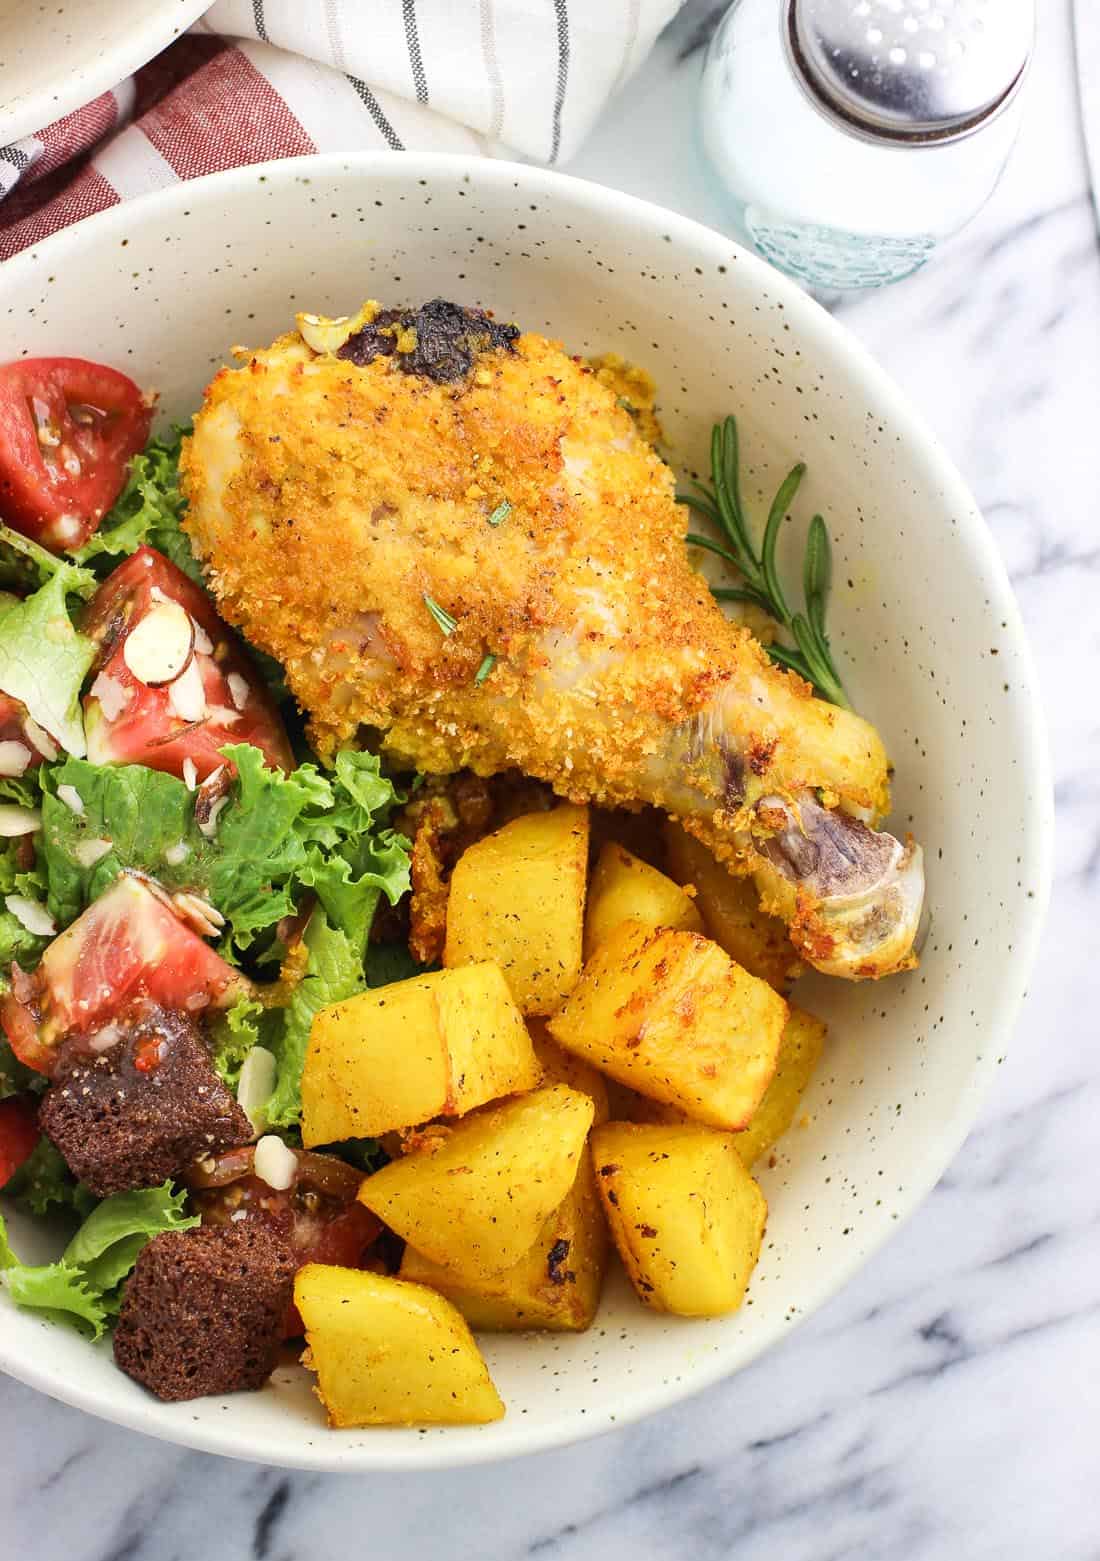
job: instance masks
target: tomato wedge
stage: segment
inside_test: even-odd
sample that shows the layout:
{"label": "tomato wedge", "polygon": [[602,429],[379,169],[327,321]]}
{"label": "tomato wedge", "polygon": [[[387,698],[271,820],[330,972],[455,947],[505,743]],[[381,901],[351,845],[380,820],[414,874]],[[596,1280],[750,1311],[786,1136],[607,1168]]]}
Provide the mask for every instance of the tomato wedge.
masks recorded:
{"label": "tomato wedge", "polygon": [[227,1008],[249,989],[245,980],[181,920],[150,885],[131,875],[123,875],[47,947],[35,976],[16,980],[0,1005],[0,1022],[17,1057],[30,1067],[47,1074],[52,1070],[58,1043],[68,1035],[103,1028],[138,996],[145,996],[164,1007],[194,1014],[208,1007]]}
{"label": "tomato wedge", "polygon": [[56,551],[79,547],[96,528],[124,486],[129,461],[147,442],[152,414],[138,387],[126,376],[108,367],[77,358],[26,359],[0,366],[0,513],[9,525]]}
{"label": "tomato wedge", "polygon": [[19,1095],[0,1101],[0,1187],[4,1186],[35,1149],[41,1135],[37,1121],[37,1103],[32,1095]]}
{"label": "tomato wedge", "polygon": [[[184,1177],[191,1189],[191,1202],[205,1224],[224,1224],[245,1219],[265,1219],[283,1234],[293,1250],[299,1267],[310,1261],[346,1267],[361,1267],[382,1228],[380,1221],[356,1199],[363,1175],[336,1156],[297,1150],[298,1169],[291,1187],[278,1191],[256,1176],[253,1167],[254,1149],[250,1146],[228,1151],[197,1163]],[[291,1302],[284,1325],[284,1338],[300,1337],[305,1329],[296,1307]]]}
{"label": "tomato wedge", "polygon": [[111,574],[87,606],[83,629],[99,646],[94,680],[83,701],[89,758],[95,763],[138,763],[199,783],[224,764],[219,750],[227,744],[247,742],[259,748],[270,766],[290,770],[294,762],[283,724],[255,665],[240,641],[221,619],[208,596],[162,554],[143,546]]}

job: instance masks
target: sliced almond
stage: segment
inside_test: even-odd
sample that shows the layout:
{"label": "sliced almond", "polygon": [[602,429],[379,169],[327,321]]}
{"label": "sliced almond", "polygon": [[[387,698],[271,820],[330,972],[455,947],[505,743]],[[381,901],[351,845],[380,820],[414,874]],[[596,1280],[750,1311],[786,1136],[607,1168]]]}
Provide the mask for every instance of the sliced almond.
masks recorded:
{"label": "sliced almond", "polygon": [[234,705],[238,711],[243,711],[247,704],[250,693],[249,684],[241,674],[233,672],[228,675],[227,682],[230,694]]}
{"label": "sliced almond", "polygon": [[49,734],[32,718],[28,715],[23,718],[23,729],[26,736],[32,745],[42,757],[51,762],[55,761],[59,756],[58,748]]}
{"label": "sliced almond", "polygon": [[297,1154],[277,1135],[269,1134],[260,1138],[256,1146],[253,1165],[255,1175],[276,1190],[286,1190],[294,1183],[298,1168]]}
{"label": "sliced almond", "polygon": [[75,814],[80,816],[84,814],[85,810],[83,799],[75,787],[70,784],[66,783],[58,786],[57,791],[58,798]]}
{"label": "sliced almond", "polygon": [[172,905],[177,915],[202,937],[214,937],[225,925],[225,919],[217,909],[201,896],[188,892],[179,892],[172,896]]}
{"label": "sliced almond", "polygon": [[37,936],[53,936],[57,930],[54,920],[43,903],[16,894],[5,895],[5,907],[20,923],[26,930]]}
{"label": "sliced almond", "polygon": [[73,849],[73,856],[79,864],[86,869],[90,869],[112,851],[114,845],[111,840],[101,837],[88,837],[76,843]]}
{"label": "sliced almond", "polygon": [[228,802],[228,796],[223,796],[218,798],[201,817],[196,809],[196,822],[201,834],[208,839],[213,839],[216,834],[218,817]]}
{"label": "sliced almond", "polygon": [[194,645],[194,632],[191,618],[179,603],[165,598],[156,604],[133,628],[124,643],[123,658],[131,673],[147,686],[156,687],[171,683],[180,677],[191,664]]}
{"label": "sliced almond", "polygon": [[41,811],[14,804],[0,804],[0,837],[15,838],[36,832],[42,828]]}
{"label": "sliced almond", "polygon": [[205,694],[202,678],[197,662],[192,658],[183,671],[169,685],[169,702],[173,712],[181,720],[190,724],[202,721],[207,714]]}
{"label": "sliced almond", "polygon": [[109,724],[115,722],[132,699],[135,691],[104,673],[100,673],[91,686],[90,696],[98,701],[104,717]]}
{"label": "sliced almond", "polygon": [[277,1060],[272,1052],[260,1045],[254,1045],[246,1055],[240,1069],[237,1092],[238,1103],[249,1120],[256,1135],[262,1134],[267,1126],[266,1108],[274,1091],[277,1075]]}
{"label": "sliced almond", "polygon": [[33,756],[31,751],[25,744],[9,739],[0,742],[0,777],[21,777],[25,772]]}

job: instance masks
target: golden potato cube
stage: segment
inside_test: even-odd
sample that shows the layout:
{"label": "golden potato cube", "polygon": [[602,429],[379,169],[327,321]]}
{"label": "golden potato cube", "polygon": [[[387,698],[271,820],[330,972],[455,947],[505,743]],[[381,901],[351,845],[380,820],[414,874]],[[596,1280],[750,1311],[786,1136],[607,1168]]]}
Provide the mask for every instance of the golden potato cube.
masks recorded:
{"label": "golden potato cube", "polygon": [[307,1146],[379,1134],[424,1123],[438,1116],[458,1116],[483,1103],[536,1086],[541,1070],[521,1015],[497,966],[485,963],[428,974],[368,991],[319,1011],[313,1022],[301,1079],[303,1143]]}
{"label": "golden potato cube", "polygon": [[735,1310],[740,1304],[759,1254],[767,1213],[765,1198],[734,1150],[731,1134],[696,1124],[656,1126],[611,1122],[596,1130],[592,1138],[593,1165],[612,1236],[629,1276],[643,1302],[655,1310],[687,1316],[715,1316]]}
{"label": "golden potato cube", "polygon": [[[821,1055],[826,1031],[825,1022],[792,1005],[781,1037],[776,1072],[747,1127],[733,1134],[734,1146],[746,1167],[751,1167],[790,1127],[804,1091]],[[677,1124],[692,1120],[684,1111],[613,1082],[609,1090],[610,1115],[613,1119],[642,1124]]]}
{"label": "golden potato cube", "polygon": [[547,1222],[534,1246],[516,1265],[492,1277],[471,1283],[406,1245],[400,1277],[432,1287],[453,1303],[476,1331],[524,1331],[528,1330],[583,1331],[590,1326],[597,1312],[607,1261],[608,1235],[589,1155],[583,1154],[573,1188]]}
{"label": "golden potato cube", "polygon": [[676,823],[665,822],[666,862],[675,882],[696,887],[696,900],[706,931],[738,964],[782,993],[787,994],[802,968],[784,922],[760,910],[757,888],[750,877],[735,876],[702,844]]}
{"label": "golden potato cube", "polygon": [[470,846],[456,864],[451,881],[443,962],[448,969],[483,959],[497,962],[523,1014],[544,1015],[554,1011],[576,983],[581,966],[589,823],[585,808],[562,805],[552,811],[521,816]]}
{"label": "golden potato cube", "polygon": [[392,1425],[485,1423],[503,1417],[504,1407],[465,1320],[451,1304],[433,1290],[384,1275],[310,1262],[297,1271],[293,1298],[305,1324],[307,1348],[302,1362],[317,1374],[316,1391],[334,1428]]}
{"label": "golden potato cube", "polygon": [[821,1055],[827,1028],[823,1021],[792,1005],[781,1039],[776,1073],[747,1128],[734,1135],[734,1145],[744,1164],[749,1167],[770,1148],[790,1126],[802,1096]]}
{"label": "golden potato cube", "polygon": [[533,1049],[542,1069],[541,1084],[564,1084],[589,1096],[593,1102],[594,1112],[593,1125],[599,1125],[610,1118],[608,1087],[603,1075],[588,1063],[557,1045],[548,1035],[545,1020],[533,1018],[527,1022]]}
{"label": "golden potato cube", "polygon": [[693,932],[659,931],[628,921],[608,937],[588,962],[573,994],[548,1026],[552,1038],[621,1083],[675,1107],[699,1121],[735,1131],[748,1125],[773,1075],[788,1005],[764,982],[736,966],[716,944]]}
{"label": "golden potato cube", "polygon": [[590,1098],[561,1084],[507,1101],[466,1118],[438,1140],[385,1166],[362,1182],[359,1200],[421,1253],[466,1279],[481,1280],[514,1266],[533,1246],[546,1222],[572,1187],[594,1113]]}
{"label": "golden potato cube", "polygon": [[609,841],[602,849],[589,885],[584,935],[584,954],[586,961],[605,938],[626,920],[636,920],[654,928],[666,927],[702,933],[703,921],[693,899],[671,879],[621,846]]}

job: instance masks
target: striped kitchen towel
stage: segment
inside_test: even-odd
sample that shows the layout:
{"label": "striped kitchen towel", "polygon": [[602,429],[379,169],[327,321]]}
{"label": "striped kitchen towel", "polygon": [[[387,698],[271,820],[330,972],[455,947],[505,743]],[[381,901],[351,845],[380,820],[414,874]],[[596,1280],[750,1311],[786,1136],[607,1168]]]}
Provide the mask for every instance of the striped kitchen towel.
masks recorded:
{"label": "striped kitchen towel", "polygon": [[112,91],[18,143],[0,149],[0,258],[4,258],[74,221],[133,196],[208,172],[312,151],[439,150],[526,157],[557,166],[569,160],[609,99],[640,63],[682,0],[218,0],[187,35]]}

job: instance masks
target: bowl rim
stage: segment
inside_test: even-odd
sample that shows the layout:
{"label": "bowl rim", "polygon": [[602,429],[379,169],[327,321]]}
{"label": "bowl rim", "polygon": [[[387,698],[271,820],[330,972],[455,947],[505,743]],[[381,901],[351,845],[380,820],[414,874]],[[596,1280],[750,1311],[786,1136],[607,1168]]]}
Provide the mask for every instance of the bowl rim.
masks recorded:
{"label": "bowl rim", "polygon": [[208,10],[212,0],[161,0],[139,26],[120,25],[115,46],[98,51],[74,50],[79,59],[45,85],[14,99],[14,107],[0,99],[0,146],[37,134],[49,125],[84,106],[121,83],[179,37]]}
{"label": "bowl rim", "polygon": [[1016,957],[1006,965],[996,1007],[989,1008],[985,1044],[931,1155],[914,1176],[893,1225],[871,1235],[829,1270],[794,1320],[780,1320],[732,1362],[719,1350],[685,1373],[688,1380],[647,1385],[618,1407],[614,1421],[590,1420],[564,1410],[537,1424],[498,1422],[491,1441],[458,1427],[459,1435],[350,1446],[328,1431],[303,1437],[300,1449],[273,1445],[263,1435],[242,1447],[240,1432],[181,1418],[173,1424],[154,1418],[160,1407],[137,1399],[104,1406],[99,1394],[52,1372],[47,1364],[11,1358],[0,1336],[0,1370],[47,1395],[119,1425],[189,1448],[281,1467],[338,1472],[420,1471],[499,1462],[577,1443],[621,1429],[711,1387],[752,1363],[830,1300],[913,1216],[958,1153],[990,1089],[1026,993],[1050,897],[1054,814],[1048,743],[1035,664],[1003,560],[973,496],[938,435],[866,347],[797,284],[719,231],[640,197],[557,171],[466,154],[376,151],[314,154],[220,171],[126,201],[61,230],[8,260],[0,270],[0,299],[9,280],[18,284],[47,262],[58,275],[66,252],[100,241],[154,213],[265,179],[267,190],[329,175],[416,181],[417,177],[448,175],[498,186],[517,184],[552,201],[563,196],[594,215],[616,214],[671,235],[671,240],[726,262],[734,254],[740,271],[782,303],[794,330],[815,334],[825,350],[844,358],[878,398],[905,445],[922,447],[943,490],[943,507],[958,519],[951,540],[971,551],[1018,662],[1019,672],[1010,693],[1012,713],[1026,747],[1021,757],[1035,780],[1029,822],[1036,869],[1035,897],[1022,901],[1014,937]]}

